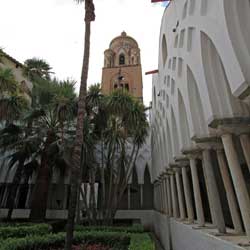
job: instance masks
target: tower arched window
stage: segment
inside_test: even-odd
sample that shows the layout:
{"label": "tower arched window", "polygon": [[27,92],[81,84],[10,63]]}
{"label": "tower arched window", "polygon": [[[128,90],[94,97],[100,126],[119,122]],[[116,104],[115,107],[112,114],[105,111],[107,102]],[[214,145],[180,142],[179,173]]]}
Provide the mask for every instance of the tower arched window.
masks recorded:
{"label": "tower arched window", "polygon": [[119,59],[119,65],[124,65],[125,63],[125,55],[124,54],[120,54]]}

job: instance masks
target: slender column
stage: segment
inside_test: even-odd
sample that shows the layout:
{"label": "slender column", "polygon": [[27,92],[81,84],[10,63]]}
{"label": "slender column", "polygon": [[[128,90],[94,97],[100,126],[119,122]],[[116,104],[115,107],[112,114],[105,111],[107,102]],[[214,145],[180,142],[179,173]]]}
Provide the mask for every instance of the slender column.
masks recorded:
{"label": "slender column", "polygon": [[163,190],[164,192],[163,187],[163,180],[161,179],[160,189],[161,191],[161,212],[164,213],[164,193]]}
{"label": "slender column", "polygon": [[156,210],[159,211],[159,197],[158,186],[158,182],[157,182],[155,187],[155,191],[156,203]]}
{"label": "slender column", "polygon": [[143,201],[144,203],[143,198],[143,184],[140,184],[140,207],[143,208]]}
{"label": "slender column", "polygon": [[196,160],[193,158],[190,159],[190,164],[192,179],[194,195],[196,211],[198,223],[198,225],[202,227],[205,226],[205,221],[203,207],[201,196],[198,174],[196,164]]}
{"label": "slender column", "polygon": [[231,134],[224,134],[223,136],[222,134],[222,139],[226,155],[234,186],[238,200],[241,213],[247,236],[250,237],[250,200],[247,188],[241,168],[236,149],[235,148],[233,143],[233,139]]}
{"label": "slender column", "polygon": [[168,199],[167,195],[168,197],[167,190],[167,186],[166,181],[167,183],[166,177],[166,175],[163,180],[163,186],[164,200],[164,213],[168,215],[169,214],[168,207]]}
{"label": "slender column", "polygon": [[161,197],[160,188],[160,184],[159,182],[157,188],[158,202],[158,211],[161,212]]}
{"label": "slender column", "polygon": [[211,162],[211,158],[210,151],[209,149],[204,149],[202,153],[203,159],[203,169],[205,177],[205,179],[208,191],[208,195],[210,207],[211,214],[213,214],[214,219],[213,223],[214,222],[217,227],[219,232],[222,233],[226,233],[226,229],[225,224],[223,213],[217,185],[215,178],[215,176]]}
{"label": "slender column", "polygon": [[171,186],[172,196],[173,212],[174,218],[177,218],[178,216],[178,210],[177,195],[176,187],[175,185],[174,174],[171,174],[170,176]]}
{"label": "slender column", "polygon": [[188,221],[191,223],[195,222],[194,221],[194,212],[192,200],[191,191],[190,185],[187,173],[187,167],[182,167],[182,174],[184,189],[185,198],[187,210],[188,217]]}
{"label": "slender column", "polygon": [[175,170],[175,175],[177,187],[177,192],[179,205],[180,211],[180,219],[183,220],[185,219],[186,215],[184,203],[184,199],[183,192],[181,186],[181,179],[179,169],[177,170]]}
{"label": "slender column", "polygon": [[68,193],[69,189],[68,191],[68,186],[66,183],[64,186],[64,195],[63,208],[66,209],[67,209],[67,205],[69,205],[67,203],[68,199],[68,195],[69,191]]}
{"label": "slender column", "polygon": [[230,177],[225,158],[224,154],[223,149],[217,149],[217,155],[220,171],[224,185],[228,202],[231,215],[235,231],[238,233],[242,233],[243,231],[240,215],[238,209],[236,197],[234,191]]}
{"label": "slender column", "polygon": [[247,134],[241,134],[240,136],[240,140],[244,155],[248,166],[250,172],[250,142],[249,135]]}
{"label": "slender column", "polygon": [[19,184],[18,189],[17,189],[14,203],[14,208],[16,208],[17,210],[19,201],[20,193],[20,192],[22,184]]}
{"label": "slender column", "polygon": [[171,192],[170,178],[168,175],[166,178],[166,186],[167,192],[168,206],[169,216],[171,217],[173,216],[172,207]]}
{"label": "slender column", "polygon": [[128,192],[128,209],[131,209],[131,199],[130,201],[131,197],[131,185],[129,184],[127,188]]}
{"label": "slender column", "polygon": [[159,212],[162,212],[162,200],[161,187],[161,183],[159,182],[158,188],[159,202]]}
{"label": "slender column", "polygon": [[30,202],[31,190],[31,184],[27,185],[29,186],[27,195],[25,204],[25,208],[28,209],[29,207]]}

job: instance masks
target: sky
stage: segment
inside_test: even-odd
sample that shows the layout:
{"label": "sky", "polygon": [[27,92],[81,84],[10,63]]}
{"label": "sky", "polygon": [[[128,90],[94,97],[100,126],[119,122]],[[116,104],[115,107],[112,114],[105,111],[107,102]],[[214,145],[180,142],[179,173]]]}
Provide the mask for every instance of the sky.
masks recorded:
{"label": "sky", "polygon": [[[81,71],[84,43],[84,4],[78,5],[74,0],[0,0],[0,7],[1,11],[0,20],[0,28],[1,32],[0,41],[0,47],[13,57],[22,62],[29,58],[36,57],[44,59],[52,66],[56,76],[60,79],[70,78],[77,81],[76,89],[78,92]],[[104,50],[108,48],[110,41],[124,30],[130,36],[136,39],[141,49],[141,58],[144,89],[143,87],[144,102],[147,106],[151,100],[152,76],[145,76],[146,71],[157,69],[158,65],[158,55],[160,24],[164,9],[163,3],[152,4],[150,0],[94,0],[96,9],[96,21],[92,23],[91,46],[91,51],[89,72],[88,85],[101,82],[102,69],[104,61]]]}

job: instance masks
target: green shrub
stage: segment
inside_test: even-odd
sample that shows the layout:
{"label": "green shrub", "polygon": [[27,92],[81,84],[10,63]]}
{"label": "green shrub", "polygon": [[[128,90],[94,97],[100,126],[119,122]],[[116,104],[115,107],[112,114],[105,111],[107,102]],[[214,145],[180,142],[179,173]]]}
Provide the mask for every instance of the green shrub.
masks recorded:
{"label": "green shrub", "polygon": [[132,233],[143,233],[144,231],[144,229],[142,225],[138,224],[130,227],[124,227],[106,226],[88,226],[76,225],[75,230],[78,231],[94,231],[111,232],[115,232]]}
{"label": "green shrub", "polygon": [[10,226],[0,227],[0,241],[1,239],[14,238],[22,238],[27,236],[36,235],[44,235],[49,233],[50,231],[51,233],[51,226],[46,224],[35,224],[33,225],[29,225],[21,226],[23,225],[15,226]]}
{"label": "green shrub", "polygon": [[8,223],[2,222],[4,223],[0,223],[0,228],[5,227],[13,227],[28,226],[32,226],[37,225],[37,224],[29,222],[23,222],[25,223],[19,222],[14,222]]}
{"label": "green shrub", "polygon": [[[154,244],[150,237],[147,233],[137,233],[111,232],[104,231],[75,231],[74,236],[73,243],[76,244],[82,243],[89,244],[98,244],[98,243],[112,247],[113,250],[155,250]],[[42,235],[35,235],[23,238],[11,238],[4,240],[0,246],[0,250],[14,250],[49,249],[51,246],[54,249],[62,247],[64,244],[65,238],[65,234],[63,231],[62,233]]]}
{"label": "green shrub", "polygon": [[155,250],[155,244],[150,237],[149,234],[145,233],[143,234],[130,234],[130,244],[128,250]]}
{"label": "green shrub", "polygon": [[[65,233],[59,233],[57,234],[50,234],[41,236],[35,235],[31,237],[19,238],[21,239],[14,238],[5,240],[0,246],[0,250],[18,250],[37,249],[39,246],[39,249],[47,249],[52,246],[54,248],[63,246],[65,239]],[[101,243],[113,247],[113,249],[124,249],[124,247],[129,245],[130,238],[127,234],[123,234],[114,232],[99,232],[93,231],[91,232],[74,232],[74,238],[73,243],[76,244],[84,242],[88,244],[97,243]]]}

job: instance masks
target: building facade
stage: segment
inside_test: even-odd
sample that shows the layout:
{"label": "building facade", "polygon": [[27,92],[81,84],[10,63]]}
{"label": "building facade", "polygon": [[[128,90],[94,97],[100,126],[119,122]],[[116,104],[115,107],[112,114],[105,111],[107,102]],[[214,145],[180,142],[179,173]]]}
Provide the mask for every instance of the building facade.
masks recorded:
{"label": "building facade", "polygon": [[102,92],[105,94],[110,94],[113,90],[118,88],[125,89],[133,96],[141,100],[143,95],[142,92],[143,87],[140,51],[138,44],[136,40],[126,34],[126,32],[122,32],[121,35],[113,39],[109,45],[109,49],[105,50],[104,55],[104,65],[102,73]]}
{"label": "building facade", "polygon": [[250,187],[249,183],[250,157],[250,107],[249,103],[250,65],[250,0],[173,0],[165,11],[162,20],[159,45],[159,73],[153,75],[152,108],[150,116],[151,126],[152,173],[154,182],[154,195],[155,212],[153,218],[154,229],[166,250],[231,249],[245,249],[250,239],[250,200],[249,195]]}
{"label": "building facade", "polygon": [[1,60],[0,61],[0,68],[5,69],[11,69],[12,72],[16,80],[20,87],[22,92],[25,96],[27,100],[31,103],[31,93],[33,85],[31,81],[23,74],[24,65],[18,61],[17,60],[1,50],[0,53]]}

